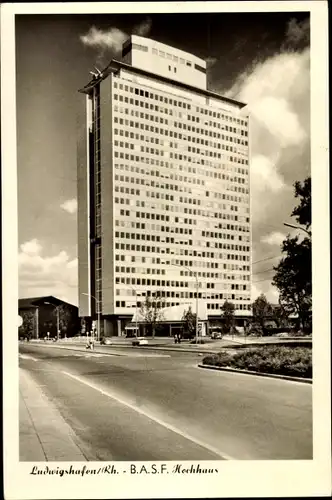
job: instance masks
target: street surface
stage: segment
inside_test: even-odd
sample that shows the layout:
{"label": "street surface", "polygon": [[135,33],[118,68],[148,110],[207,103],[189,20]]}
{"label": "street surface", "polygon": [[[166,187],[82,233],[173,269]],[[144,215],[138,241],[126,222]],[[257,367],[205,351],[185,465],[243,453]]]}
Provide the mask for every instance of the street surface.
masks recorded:
{"label": "street surface", "polygon": [[274,379],[205,370],[197,367],[202,358],[196,353],[192,353],[125,348],[99,347],[99,353],[91,351],[81,351],[42,344],[38,345],[20,343],[20,366],[29,373],[45,394],[56,406],[64,419],[75,433],[77,443],[88,460],[112,460],[149,461],[162,460],[273,459],[312,459],[312,434],[311,385]]}

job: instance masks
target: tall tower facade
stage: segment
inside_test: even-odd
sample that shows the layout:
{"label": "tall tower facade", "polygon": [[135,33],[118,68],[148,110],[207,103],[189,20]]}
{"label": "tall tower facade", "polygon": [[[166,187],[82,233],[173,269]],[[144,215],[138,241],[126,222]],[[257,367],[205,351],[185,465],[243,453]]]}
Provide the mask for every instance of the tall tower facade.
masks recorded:
{"label": "tall tower facade", "polygon": [[137,297],[160,293],[166,306],[177,305],[196,298],[196,278],[199,298],[206,301],[210,319],[220,318],[220,308],[225,300],[233,301],[238,317],[249,315],[251,292],[251,238],[249,148],[249,121],[244,104],[209,91],[206,86],[206,63],[195,56],[143,37],[133,36],[124,44],[121,61],[113,60],[105,70],[95,76],[81,91],[86,112],[84,121],[79,124],[78,149],[78,247],[79,269],[79,316],[100,316],[104,335],[118,335],[135,311]]}

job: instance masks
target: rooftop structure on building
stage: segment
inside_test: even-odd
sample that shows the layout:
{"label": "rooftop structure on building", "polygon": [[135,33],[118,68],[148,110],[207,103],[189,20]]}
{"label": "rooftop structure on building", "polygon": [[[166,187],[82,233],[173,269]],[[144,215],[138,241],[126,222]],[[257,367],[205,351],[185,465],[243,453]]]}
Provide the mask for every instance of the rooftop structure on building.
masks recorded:
{"label": "rooftop structure on building", "polygon": [[207,90],[206,61],[191,54],[143,37],[132,35],[123,45],[122,60],[112,60],[104,70],[100,71],[80,90],[86,111],[86,119],[79,124],[78,137],[78,246],[79,268],[79,316],[101,316],[101,327],[104,335],[118,335],[130,321],[145,296],[160,292],[165,307],[174,307],[195,299],[197,288],[199,299],[205,301],[209,318],[220,318],[220,308],[225,300],[233,302],[236,308],[236,316],[244,318],[250,314],[251,285],[251,242],[248,117],[245,104]]}

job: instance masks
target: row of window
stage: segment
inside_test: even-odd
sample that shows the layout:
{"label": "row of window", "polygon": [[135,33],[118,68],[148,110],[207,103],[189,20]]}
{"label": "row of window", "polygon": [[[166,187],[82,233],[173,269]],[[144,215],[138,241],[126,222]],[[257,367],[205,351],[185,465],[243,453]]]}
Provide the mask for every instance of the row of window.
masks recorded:
{"label": "row of window", "polygon": [[[115,175],[115,180],[122,182],[125,182],[131,185],[135,182],[137,184],[154,187],[160,189],[167,189],[177,191],[184,191],[189,193],[193,193],[190,187],[176,184],[169,184],[162,182],[148,181],[142,178],[136,178],[124,176],[119,176]],[[124,193],[140,196],[139,195],[153,198],[157,198],[174,201],[174,197],[172,194],[160,193],[156,191],[140,190],[123,186],[115,186],[114,191]],[[205,191],[205,196],[209,198],[210,194],[216,199],[233,202],[246,202],[246,200],[239,196],[213,191]],[[184,196],[179,196],[178,201],[181,203],[187,203],[195,205],[202,205],[200,198],[188,198]],[[213,201],[209,204],[205,203],[206,207],[214,208]],[[215,205],[216,208],[224,209],[226,207],[216,204]],[[186,177],[182,177],[182,182],[186,182]],[[202,193],[198,193],[197,196],[202,196]]]}
{"label": "row of window", "polygon": [[[186,119],[191,122],[200,123],[200,117],[196,115],[192,115],[181,112],[177,112],[174,108],[169,108],[142,101],[122,96],[123,95],[114,94],[114,100],[129,105],[141,108],[163,114],[176,117],[182,120]],[[220,134],[212,129],[214,128],[219,130],[223,130],[246,137],[248,137],[248,131],[238,127],[229,126],[219,122],[214,122],[210,120],[204,119],[204,123],[209,129],[202,129],[190,124],[182,124],[183,129],[204,135],[204,133],[209,132],[209,135],[220,138]],[[144,118],[143,113],[137,113],[139,111],[126,107],[121,109],[128,115]],[[115,111],[118,111],[118,106],[115,104]]]}
{"label": "row of window", "polygon": [[[231,290],[233,285],[232,281],[250,281],[250,275],[233,274],[227,273],[228,274],[209,272],[204,272],[198,272],[198,276],[202,278],[208,279],[223,280],[223,282],[219,282],[218,285],[223,285],[223,289],[227,290]],[[143,286],[147,285],[151,286],[151,278],[137,278],[133,276],[128,277],[128,276],[115,276],[116,284],[127,284],[132,285]],[[214,285],[214,283],[204,283],[200,280],[199,287],[203,289],[206,284],[206,288],[212,288]],[[186,287],[191,288],[196,287],[196,284],[192,281],[188,282],[185,282]],[[157,279],[157,286],[160,286],[160,283],[166,283],[163,286],[174,286],[169,284],[173,282],[162,281],[160,282]],[[188,272],[186,277],[193,278]],[[179,276],[184,276],[181,272]],[[207,295],[208,291],[204,293]],[[250,290],[247,287],[246,290]]]}
{"label": "row of window", "polygon": [[[155,242],[162,242],[162,238],[158,235],[153,235],[142,233],[128,233],[116,231],[114,236],[117,238],[134,240],[138,241]],[[133,250],[135,247],[135,251],[160,254],[161,253],[167,254],[174,253],[176,249],[164,247],[162,248],[146,245],[131,245]],[[241,261],[250,261],[250,256],[237,253],[235,254],[219,254],[219,259],[223,259]],[[235,248],[236,245],[233,245],[233,248],[226,248],[226,245],[219,243],[218,249],[231,250],[235,252],[244,251],[239,249],[237,251]],[[193,251],[193,255],[195,256],[195,252],[197,252],[197,256],[201,258],[205,258],[205,252]],[[197,261],[195,265],[198,267],[206,267],[204,261]],[[211,268],[216,268],[213,262]],[[224,264],[224,268],[226,268],[226,264]]]}
{"label": "row of window", "polygon": [[[159,292],[161,297],[171,296],[172,295],[166,295],[174,292],[162,290],[165,288],[196,288],[196,284],[192,281],[187,282],[175,280],[171,280],[144,278],[127,277],[117,276],[116,279],[116,285],[122,284],[142,286],[157,286],[163,288]],[[208,290],[199,292],[199,297],[213,298],[216,299],[221,298],[219,290],[211,292],[211,289],[215,288],[216,283],[204,283],[200,282],[200,288],[204,288],[204,284]],[[224,290],[235,291],[248,291],[249,289],[247,284],[231,283],[226,283],[218,283],[218,285],[224,285]],[[135,295],[135,291],[132,288],[123,290],[116,288],[118,291],[117,295],[123,295],[130,296]],[[147,291],[148,295],[152,291]],[[140,295],[144,295],[143,291]],[[185,292],[190,294],[193,292]]]}
{"label": "row of window", "polygon": [[[137,216],[151,220],[170,222],[168,221],[175,219],[175,222],[192,225],[198,225],[198,219],[191,219],[184,217],[176,217],[171,219],[163,213],[161,215],[155,212],[152,214],[148,213],[145,215]],[[204,220],[199,220],[200,227],[211,228],[209,227],[234,231],[236,226],[233,224],[219,223],[217,226],[215,223]],[[249,222],[248,217],[228,214],[220,213],[215,216],[225,220],[239,222]],[[132,228],[136,227],[140,227],[138,222],[132,220],[128,221],[116,218],[115,220],[117,226]],[[133,211],[122,209],[114,215],[117,217],[121,216],[126,217],[133,217]],[[142,228],[154,231],[161,231],[160,225],[149,224],[141,225]],[[178,206],[176,212],[181,212]],[[186,210],[184,210],[184,215],[186,214]]]}
{"label": "row of window", "polygon": [[[147,124],[142,122],[132,121],[134,120],[128,120],[115,116],[114,118],[114,122],[128,127],[132,127],[143,130],[147,130]],[[159,135],[171,136],[169,131],[160,127],[152,127],[155,131],[159,130]],[[140,118],[149,120],[151,115],[142,113],[137,113],[137,117],[142,117]],[[182,128],[186,129],[186,126],[181,121],[178,125],[175,121],[174,126],[176,128]],[[243,145],[246,144],[245,149],[248,145],[248,142],[241,139],[239,145]],[[241,150],[236,151],[234,150],[233,152],[246,155],[246,148],[244,152]],[[213,162],[207,163],[210,161],[206,159],[204,164],[213,166]],[[151,121],[159,121],[158,116],[157,118]],[[218,162],[216,166],[217,168],[221,165]],[[185,136],[179,133],[178,136],[184,137]],[[236,161],[236,159],[232,159],[231,161]],[[204,135],[208,135],[208,132]],[[173,138],[175,133],[173,132]]]}
{"label": "row of window", "polygon": [[[160,133],[157,137],[149,135],[144,135],[121,129],[114,128],[114,135],[118,135],[124,137],[134,139],[138,141],[145,141],[163,146],[178,147],[178,143],[171,143],[159,137],[162,135],[179,140],[187,141],[212,147],[219,149],[222,149],[222,145],[202,138],[203,135],[224,141],[233,142],[237,144],[246,146],[248,145],[248,141],[238,138],[205,130],[205,134],[198,136],[189,136],[182,133],[174,132],[171,130],[160,128]],[[158,133],[153,131],[155,129],[159,130],[159,127],[154,127],[144,124],[144,130],[148,132],[150,128],[152,133]],[[138,128],[143,128],[135,126],[136,122],[133,121],[133,127]],[[114,145],[118,145],[116,141]],[[233,149],[229,150],[233,152]],[[128,144],[126,147],[129,148]]]}
{"label": "row of window", "polygon": [[[126,301],[116,301],[116,308],[136,307],[136,303],[134,304],[127,304],[127,307],[126,305]],[[240,304],[236,304],[236,310],[248,310],[248,312],[251,308],[251,304],[244,304],[238,303]],[[207,303],[207,309],[214,310],[219,310],[222,308],[222,304]],[[162,305],[165,307],[168,307],[177,306],[181,304],[178,302],[166,302]],[[228,296],[223,298],[226,300],[237,300],[234,294],[228,294]],[[137,304],[138,307],[141,307],[141,303],[140,300]]]}
{"label": "row of window", "polygon": [[[225,230],[247,232],[241,225],[235,224],[220,223],[216,225],[214,221],[199,220],[199,225],[207,228],[211,227]],[[225,221],[229,221],[245,223],[250,223],[249,217],[227,214],[220,212],[214,214],[215,218],[221,219]],[[120,219],[116,219],[118,225],[122,227],[134,227],[135,221],[125,221]],[[145,227],[154,231],[164,231],[160,225],[148,225]],[[130,217],[130,210],[124,210],[120,209],[117,216],[122,215],[126,217]],[[190,220],[190,222],[183,222],[187,224],[197,225],[197,219],[189,219],[185,217],[180,220]],[[167,220],[165,219],[161,219],[162,214],[156,214],[154,219],[148,215],[146,218],[153,220]],[[207,216],[214,213],[208,213],[204,210],[197,210],[198,215]],[[185,209],[182,213],[179,206],[175,206],[176,210],[171,210],[169,211],[186,214]],[[124,204],[126,200],[121,197],[119,203]],[[225,238],[230,239],[232,235],[225,233]],[[241,235],[237,235],[240,241],[246,241],[242,239]],[[165,206],[166,210],[170,208],[166,204]],[[214,238],[214,236],[205,235],[208,237]],[[195,210],[193,215],[197,214]],[[172,227],[170,232],[173,232]]]}
{"label": "row of window", "polygon": [[[190,256],[204,258],[214,258],[225,259],[226,255],[225,254],[208,251],[189,250],[181,248],[175,248],[173,252],[178,252],[178,255],[185,256]],[[141,245],[120,243],[116,242],[114,247],[118,250],[135,251],[137,252],[146,251],[146,246],[141,247]],[[221,244],[220,249],[229,250],[239,252],[248,252],[250,249],[250,247],[241,245],[225,244]],[[157,235],[150,235],[150,239],[146,241],[161,242],[168,244],[173,244],[173,245],[177,243],[176,239],[171,237],[167,237],[163,239]],[[224,269],[236,270],[238,266],[224,264]],[[159,264],[162,262],[160,257],[151,257],[153,263]],[[182,260],[180,265],[188,266],[190,265],[188,261]],[[249,271],[249,266],[243,266],[239,269]],[[182,274],[186,271],[181,271]]]}
{"label": "row of window", "polygon": [[[216,179],[232,181],[230,175],[239,174],[243,175],[247,178],[248,172],[243,168],[220,164],[217,167],[229,173],[222,174],[221,172],[214,172],[207,169],[201,169],[190,165],[176,164],[157,159],[155,164],[159,167],[170,169],[175,169],[182,172],[186,172],[191,174],[195,174],[195,177],[187,177],[188,181],[191,179],[197,179],[197,175],[206,176],[211,176]],[[143,169],[136,165],[124,163],[120,164],[116,162],[114,165],[115,169],[136,173],[146,176],[149,175],[169,179],[179,180],[180,182],[185,181],[186,177],[161,170],[147,169]],[[205,184],[205,180],[200,180],[198,184]],[[138,162],[140,157],[136,157]]]}
{"label": "row of window", "polygon": [[[151,286],[171,287],[180,287],[179,283],[183,283],[183,287],[190,288],[197,285],[192,281],[184,282],[182,281],[152,280],[149,278],[138,278],[134,277],[116,276],[115,281],[116,285],[122,284],[142,286]],[[217,285],[223,285],[223,289],[225,290],[248,291],[249,289],[247,284],[232,283],[222,282]],[[209,282],[205,283],[199,282],[199,288],[215,289],[215,283],[211,283]],[[243,275],[245,276],[236,276],[236,278],[245,281],[251,277]],[[132,287],[130,290],[127,290],[127,295],[136,294]],[[213,297],[217,298],[221,298],[217,292],[213,292]],[[160,291],[161,296],[166,296],[167,291]],[[214,273],[206,273],[208,277],[214,277]],[[205,293],[205,297],[208,297],[210,291],[206,290]]]}
{"label": "row of window", "polygon": [[[156,49],[157,48],[152,48],[152,54],[154,55],[158,55],[158,56],[174,62],[179,63],[188,67],[192,67],[192,62],[180,57],[173,54],[173,55],[164,51]],[[205,69],[200,66],[198,67],[205,71],[207,71]],[[195,68],[198,69],[196,66],[199,66],[195,64]]]}
{"label": "row of window", "polygon": [[[147,158],[131,155],[122,151],[114,151],[114,157],[116,158],[134,161],[139,161],[143,163],[150,164],[150,157]],[[175,154],[172,158],[183,161],[186,161],[198,164],[203,165],[207,164],[207,158],[188,157],[185,155],[180,155]],[[220,158],[224,161],[227,161],[245,165],[248,165],[248,159],[237,157],[229,156],[224,154],[222,155],[212,155],[211,158]],[[157,151],[156,155],[161,156],[166,159],[170,157],[168,151],[156,150]],[[156,158],[151,159],[151,164],[155,164],[157,160]]]}
{"label": "row of window", "polygon": [[[180,113],[178,117],[179,121],[167,119],[157,115],[151,115],[147,112],[137,111],[133,109],[120,107],[116,105],[114,107],[114,111],[135,117],[163,124],[164,123],[175,128],[179,128],[183,131],[192,132],[202,137],[203,135],[232,142],[236,142],[239,144],[248,145],[248,141],[242,138],[248,136],[248,132],[234,127],[221,126],[215,128],[236,134],[237,134],[237,137],[226,135],[214,130],[211,130],[211,127],[214,122],[205,122],[206,129],[201,128],[194,125],[189,125],[182,120],[191,115],[184,115]],[[130,127],[143,128],[157,134],[158,132],[162,135],[173,137],[185,140],[193,140],[194,136],[190,136],[190,138],[184,134],[180,133],[157,126],[144,124],[144,127],[138,127],[134,121],[130,121]],[[153,111],[161,112],[159,106],[148,105],[146,102],[144,107],[142,101],[141,106]],[[173,117],[173,113],[171,110],[164,114],[168,114]],[[195,123],[200,123],[199,118],[196,117]],[[120,120],[114,120],[114,123],[120,123]],[[239,139],[238,143],[235,139]],[[134,103],[138,102],[140,101],[134,101]]]}
{"label": "row of window", "polygon": [[[115,174],[115,181],[127,182],[132,184],[149,185],[166,189],[175,190],[183,190],[184,187],[182,183],[193,184],[200,186],[205,186],[205,181],[200,179],[196,176],[186,176],[170,173],[167,177],[158,171],[154,171],[153,169],[147,170],[136,167],[136,172],[145,176],[143,177],[132,177]],[[224,188],[225,189],[229,187],[230,183],[246,184],[246,179],[235,176],[232,177],[227,174],[223,174],[219,172],[213,172],[214,179],[227,182],[227,184],[223,184]],[[157,177],[165,180],[160,180],[160,185],[157,181],[151,180],[146,176]],[[181,183],[180,186],[168,183],[167,180],[173,180]],[[130,171],[135,172],[135,168],[133,165]],[[119,191],[119,186],[115,186],[115,191]],[[114,168],[120,168],[117,163]]]}
{"label": "row of window", "polygon": [[[160,187],[158,182],[152,181],[148,179],[140,177],[132,177],[128,181],[129,177],[119,176],[115,173],[115,181],[129,182],[132,184],[150,185],[154,187],[159,187],[166,189],[177,190],[181,190],[180,187],[171,184],[167,184],[166,180],[160,182]],[[204,186],[206,182],[196,177],[189,177],[174,175],[168,177],[173,180],[173,179],[178,181],[183,182],[191,183]],[[155,174],[153,170],[151,171],[147,171],[146,175],[154,176]],[[156,177],[160,176],[160,172],[156,172]],[[144,176],[144,171],[142,168],[141,171]],[[140,171],[139,167],[137,170]],[[117,189],[114,190],[117,191]]]}
{"label": "row of window", "polygon": [[114,88],[127,92],[132,93],[138,96],[156,100],[172,106],[186,109],[190,110],[192,109],[196,109],[196,112],[202,114],[215,118],[219,120],[222,119],[243,126],[247,126],[247,120],[241,119],[234,116],[228,113],[224,114],[219,111],[214,111],[211,109],[198,107],[185,101],[181,101],[172,97],[167,97],[164,95],[159,94],[129,85],[120,82],[114,81]]}
{"label": "row of window", "polygon": [[[175,212],[203,217],[207,217],[211,219],[210,221],[202,219],[200,219],[200,224],[202,224],[206,227],[215,227],[216,223],[215,218],[232,221],[244,222],[244,217],[228,213],[226,213],[230,205],[212,202],[208,205],[215,209],[219,209],[219,212],[214,212],[209,210],[199,209],[188,207],[184,207],[180,205],[170,205],[154,201],[153,203],[141,199],[136,201],[136,207],[146,208],[155,210]],[[218,226],[221,229],[229,229],[234,230],[235,226],[229,227],[229,224],[219,223]],[[249,213],[249,207],[246,208],[246,213]]]}
{"label": "row of window", "polygon": [[[178,297],[181,298],[193,298],[194,292],[182,291],[177,292],[175,291],[168,291],[162,290],[157,294],[162,298]],[[219,300],[223,299],[224,293],[213,293],[212,295],[208,292],[199,292],[197,297],[209,300]],[[116,296],[129,297],[135,297],[137,292],[131,288],[127,289],[126,288],[122,289],[116,288]],[[149,280],[155,282],[155,286],[160,286],[165,287],[166,285],[161,284],[167,282],[160,280]],[[181,282],[175,281],[177,282],[170,282],[172,287],[184,287]],[[238,288],[235,290],[240,291],[246,291],[247,285],[236,285]],[[243,300],[242,296],[239,294],[233,294],[237,300]],[[147,293],[142,292],[139,296],[143,296]],[[236,287],[233,284],[232,287]],[[231,289],[234,290],[234,288]]]}
{"label": "row of window", "polygon": [[[220,263],[209,260],[210,261],[194,261],[190,263],[190,267],[195,267],[201,268],[199,267],[210,269],[217,269],[219,268],[219,264]],[[115,255],[115,259],[116,261],[127,262],[139,262],[137,261],[136,260],[136,256],[132,255],[117,254]],[[150,268],[142,268],[142,273],[150,273]],[[169,252],[172,253],[172,251]],[[170,249],[165,249],[168,250]],[[135,271],[138,272],[140,271]]]}

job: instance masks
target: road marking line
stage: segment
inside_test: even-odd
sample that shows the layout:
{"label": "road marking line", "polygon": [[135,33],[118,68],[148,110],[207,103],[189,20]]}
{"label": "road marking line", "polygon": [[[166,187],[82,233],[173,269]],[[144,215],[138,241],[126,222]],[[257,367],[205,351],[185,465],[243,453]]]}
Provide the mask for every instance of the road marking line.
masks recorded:
{"label": "road marking line", "polygon": [[19,358],[24,359],[31,360],[37,362],[38,362],[38,359],[35,358],[29,355],[25,354],[19,353]]}
{"label": "road marking line", "polygon": [[75,380],[97,391],[103,395],[108,397],[146,417],[160,425],[175,433],[188,440],[204,448],[222,458],[226,460],[234,460],[234,458],[222,452],[210,445],[192,436],[170,424],[129,403],[110,393],[106,391],[92,383],[87,381],[80,377],[65,371],[62,371],[62,373]]}

